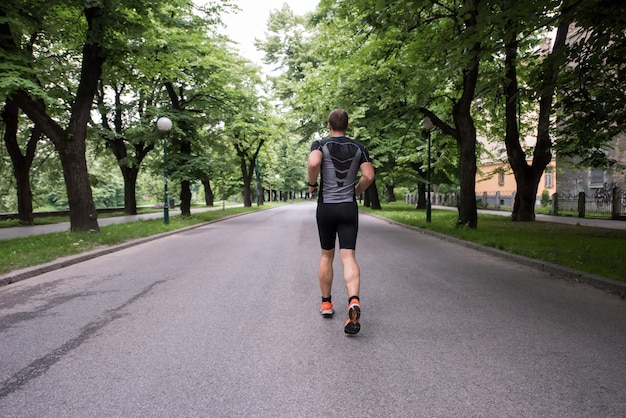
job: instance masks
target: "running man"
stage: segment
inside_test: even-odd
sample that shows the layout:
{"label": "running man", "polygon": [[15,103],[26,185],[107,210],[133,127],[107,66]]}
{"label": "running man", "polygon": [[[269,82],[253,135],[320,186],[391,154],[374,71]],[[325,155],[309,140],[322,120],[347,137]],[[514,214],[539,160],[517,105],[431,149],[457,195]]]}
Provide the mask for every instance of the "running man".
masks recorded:
{"label": "running man", "polygon": [[[316,216],[321,247],[321,258],[318,270],[318,276],[322,296],[321,313],[324,317],[331,317],[334,313],[331,297],[331,291],[333,279],[333,262],[335,254],[335,241],[338,236],[345,283],[348,295],[348,317],[343,331],[348,334],[357,334],[360,330],[360,301],[359,297],[360,285],[360,270],[355,257],[355,252],[358,229],[358,210],[356,197],[363,193],[374,180],[375,173],[366,146],[345,136],[348,126],[348,113],[342,109],[335,109],[328,115],[328,126],[331,137],[313,142],[308,160],[309,193],[315,193],[319,187],[317,212]],[[360,170],[361,174],[357,184],[357,175]],[[320,184],[316,181],[320,175]]]}

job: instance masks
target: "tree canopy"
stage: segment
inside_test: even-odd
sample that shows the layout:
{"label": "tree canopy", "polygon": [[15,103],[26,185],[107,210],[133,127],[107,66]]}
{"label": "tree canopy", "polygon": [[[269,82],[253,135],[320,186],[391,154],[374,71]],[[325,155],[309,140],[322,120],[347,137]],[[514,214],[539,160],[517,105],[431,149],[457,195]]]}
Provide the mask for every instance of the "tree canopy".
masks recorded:
{"label": "tree canopy", "polygon": [[[286,4],[270,14],[265,38],[256,41],[273,73],[263,76],[261,68],[235,53],[230,40],[220,32],[221,16],[236,9],[235,1],[216,1],[195,5],[191,0],[52,2],[6,0],[0,7],[0,91],[4,104],[2,123],[6,151],[0,164],[3,172],[13,171],[13,185],[2,179],[1,189],[16,192],[15,198],[2,197],[4,208],[16,207],[23,222],[32,222],[33,190],[40,201],[47,186],[46,201],[69,206],[72,231],[98,231],[96,205],[120,201],[119,190],[127,213],[136,213],[141,189],[157,188],[154,181],[138,186],[139,178],[159,176],[164,144],[170,153],[171,173],[184,215],[189,213],[193,194],[202,183],[208,205],[215,191],[222,197],[240,193],[245,205],[275,186],[291,191],[304,190],[304,165],[310,141],[325,134],[328,111],[341,106],[350,113],[350,135],[366,144],[374,160],[381,197],[394,200],[396,187],[418,191],[422,208],[430,163],[432,181],[458,192],[459,225],[477,228],[475,185],[477,162],[491,148],[513,168],[517,184],[513,221],[532,221],[538,182],[554,151],[564,156],[577,156],[583,165],[598,167],[617,166],[604,148],[625,130],[624,69],[625,5],[607,0],[353,0],[321,0],[314,13],[298,17]],[[174,129],[164,138],[155,130],[155,120],[165,114],[174,121]],[[434,124],[431,162],[427,157],[428,145],[422,122],[427,116]],[[366,198],[379,197],[374,183]],[[65,193],[58,192],[61,177]]]}

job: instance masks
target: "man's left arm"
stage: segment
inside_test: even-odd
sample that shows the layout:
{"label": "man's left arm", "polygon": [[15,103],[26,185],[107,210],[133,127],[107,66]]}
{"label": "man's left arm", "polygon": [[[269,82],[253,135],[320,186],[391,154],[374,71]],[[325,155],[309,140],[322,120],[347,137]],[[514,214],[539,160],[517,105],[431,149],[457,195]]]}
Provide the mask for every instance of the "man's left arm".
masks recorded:
{"label": "man's left arm", "polygon": [[361,176],[357,185],[355,189],[355,195],[358,196],[366,190],[373,182],[375,178],[375,171],[371,162],[363,162],[360,166]]}

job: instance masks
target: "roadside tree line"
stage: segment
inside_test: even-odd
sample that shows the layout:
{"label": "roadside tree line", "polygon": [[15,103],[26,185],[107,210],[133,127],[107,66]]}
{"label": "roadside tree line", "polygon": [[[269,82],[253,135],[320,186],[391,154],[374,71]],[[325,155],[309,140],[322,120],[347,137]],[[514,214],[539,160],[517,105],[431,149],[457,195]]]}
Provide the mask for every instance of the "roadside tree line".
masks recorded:
{"label": "roadside tree line", "polygon": [[[166,114],[173,122],[173,130],[166,136],[171,176],[176,180],[182,214],[190,214],[193,184],[202,183],[207,205],[213,202],[213,182],[224,196],[241,192],[245,205],[251,205],[255,172],[282,174],[283,187],[296,188],[304,173],[289,175],[279,150],[288,148],[293,139],[288,136],[277,138],[275,132],[290,129],[284,118],[274,112],[264,88],[260,68],[238,55],[231,40],[220,33],[221,17],[235,8],[229,1],[203,2],[202,7],[189,0],[157,0],[65,1],[7,0],[0,5],[0,51],[2,58],[0,77],[0,94],[4,104],[2,113],[3,137],[10,162],[3,160],[3,189],[11,190],[7,183],[9,169],[14,174],[18,216],[22,223],[33,222],[33,188],[55,188],[62,179],[66,196],[49,196],[68,204],[72,231],[99,231],[95,203],[99,191],[111,186],[111,170],[118,170],[122,177],[124,210],[129,214],[137,214],[137,181],[143,171],[162,172],[163,138],[154,126],[157,118]],[[37,172],[45,168],[45,175]]]}
{"label": "roadside tree line", "polygon": [[420,121],[427,116],[433,123],[433,183],[459,186],[458,225],[477,228],[475,185],[478,159],[488,151],[478,139],[484,138],[504,150],[504,160],[511,165],[517,184],[512,221],[534,221],[534,206],[540,177],[556,151],[564,156],[580,156],[581,165],[596,168],[615,166],[605,151],[607,144],[623,132],[626,112],[624,104],[626,17],[626,3],[607,0],[321,0],[315,13],[307,18],[294,16],[288,6],[272,14],[267,37],[258,43],[266,53],[266,60],[284,71],[274,80],[277,91],[299,123],[303,138],[323,129],[324,114],[329,108],[344,107],[351,115],[352,134],[365,143],[376,160],[377,179],[389,200],[395,187],[419,183],[420,204],[423,208],[427,167],[427,140]]}

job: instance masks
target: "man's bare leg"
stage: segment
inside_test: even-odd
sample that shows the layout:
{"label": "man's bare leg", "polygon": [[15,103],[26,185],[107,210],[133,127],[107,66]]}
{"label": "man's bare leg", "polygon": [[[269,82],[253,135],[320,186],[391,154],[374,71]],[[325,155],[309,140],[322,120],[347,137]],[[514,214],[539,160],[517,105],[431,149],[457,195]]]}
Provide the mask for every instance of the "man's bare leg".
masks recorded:
{"label": "man's bare leg", "polygon": [[335,251],[334,249],[332,250],[322,250],[321,258],[318,269],[318,275],[322,297],[330,297],[332,288],[333,276],[333,263]]}
{"label": "man's bare leg", "polygon": [[333,278],[333,265],[335,250],[326,250],[322,249],[321,257],[318,269],[318,275],[321,293],[322,295],[322,303],[320,311],[323,316],[328,318],[332,317],[334,311],[331,299],[331,294]]}
{"label": "man's bare leg", "polygon": [[346,249],[340,249],[340,256],[343,264],[344,278],[348,297],[359,296],[360,288],[360,269],[356,260],[354,250]]}
{"label": "man's bare leg", "polygon": [[357,334],[360,330],[360,325],[359,321],[360,315],[360,303],[359,299],[360,283],[360,269],[356,260],[354,250],[344,249],[340,249],[340,255],[342,260],[344,273],[344,278],[349,299],[348,316],[344,329],[344,333],[352,335]]}

